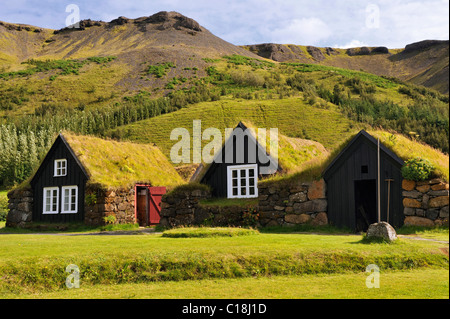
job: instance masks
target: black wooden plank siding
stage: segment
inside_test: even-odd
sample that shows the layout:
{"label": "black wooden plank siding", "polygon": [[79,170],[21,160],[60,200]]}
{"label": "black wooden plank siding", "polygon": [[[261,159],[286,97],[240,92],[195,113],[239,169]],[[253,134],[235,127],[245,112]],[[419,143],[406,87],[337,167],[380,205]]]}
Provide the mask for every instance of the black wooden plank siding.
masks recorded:
{"label": "black wooden plank siding", "polygon": [[[243,161],[238,161],[237,152],[237,137],[234,135],[227,140],[219,154],[217,156],[222,158],[222,163],[214,162],[208,167],[206,172],[200,180],[201,183],[211,186],[212,192],[212,196],[217,197],[228,197],[227,172],[227,168],[230,166],[252,164],[257,164],[257,174],[260,175],[260,167],[270,167],[274,165],[274,162],[263,148],[259,144],[256,139],[250,138],[246,135],[244,135],[244,148]],[[231,145],[228,143],[232,143],[233,155],[232,163],[226,163],[226,145]],[[256,151],[256,161],[250,161],[248,156],[250,148]],[[241,123],[236,128],[241,128],[243,132],[248,129]],[[275,170],[280,170],[280,167],[276,167]]]}
{"label": "black wooden plank siding", "polygon": [[[86,172],[62,136],[61,134],[56,140],[52,147],[46,156],[31,182],[34,195],[33,212],[32,221],[49,222],[59,222],[63,223],[70,222],[84,222],[84,208],[85,188],[86,182],[88,178]],[[62,186],[78,186],[78,204],[77,202],[78,212],[75,214],[61,214],[62,204]],[[58,214],[43,214],[43,189],[47,187],[59,187],[59,210]],[[67,170],[66,176],[54,177],[54,161],[58,159],[67,159]]]}
{"label": "black wooden plank siding", "polygon": [[[323,176],[327,184],[328,216],[330,223],[339,227],[346,227],[352,229],[356,229],[356,209],[355,186],[355,181],[364,181],[377,180],[377,141],[366,132],[362,130],[347,146],[328,167],[324,172]],[[403,161],[381,144],[380,151],[380,179],[381,183],[380,188],[381,221],[387,221],[388,189],[388,184],[385,180],[389,178],[395,180],[390,184],[389,211],[389,223],[394,226],[398,227],[402,226],[404,218],[403,211],[401,180],[402,182],[401,168]],[[363,172],[362,166],[367,166],[367,173]]]}

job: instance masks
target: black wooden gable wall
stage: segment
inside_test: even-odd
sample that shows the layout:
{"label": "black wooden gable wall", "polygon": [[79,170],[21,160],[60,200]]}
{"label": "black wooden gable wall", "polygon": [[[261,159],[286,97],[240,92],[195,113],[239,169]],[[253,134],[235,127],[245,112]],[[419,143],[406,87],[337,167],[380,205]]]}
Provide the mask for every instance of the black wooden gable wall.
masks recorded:
{"label": "black wooden gable wall", "polygon": [[[88,179],[88,175],[85,169],[76,156],[63,136],[60,134],[55,141],[30,183],[34,194],[33,212],[32,221],[53,222],[80,222],[84,221],[84,204],[85,186]],[[43,214],[43,189],[46,187],[59,187],[59,211],[62,206],[61,199],[63,186],[78,186],[78,213],[74,214]],[[54,177],[54,165],[56,159],[67,159],[67,171],[66,176]]]}
{"label": "black wooden gable wall", "polygon": [[[372,191],[369,195],[374,201],[375,207],[372,208],[377,211],[377,160],[377,140],[364,131],[361,131],[324,171],[323,176],[327,184],[328,216],[330,223],[339,227],[346,227],[353,230],[357,229],[357,214],[359,197],[364,187],[369,186]],[[401,184],[402,180],[401,169],[403,161],[381,144],[380,149],[380,195],[381,221],[387,221],[388,205],[389,200],[389,224],[398,227],[402,226],[404,218],[403,211]],[[387,179],[392,179],[389,190]],[[390,193],[388,197],[388,188]]]}
{"label": "black wooden gable wall", "polygon": [[[261,145],[257,141],[254,137],[243,133],[248,129],[241,121],[235,129],[236,131],[239,127],[238,134],[244,134],[243,139],[244,142],[243,153],[240,161],[239,152],[239,148],[237,145],[238,136],[236,135],[231,136],[225,143],[221,151],[217,155],[216,160],[205,169],[206,171],[200,181],[202,183],[211,186],[212,190],[212,195],[216,197],[227,197],[227,169],[229,166],[250,164],[257,164],[258,168],[258,176],[261,172],[260,167],[268,167],[272,174],[282,169],[278,166],[275,167],[275,162]],[[257,150],[255,161],[250,159],[249,158],[249,149]],[[231,163],[227,161],[227,157],[226,150],[230,150],[232,147],[233,155]],[[221,158],[221,161],[217,161],[217,158]]]}

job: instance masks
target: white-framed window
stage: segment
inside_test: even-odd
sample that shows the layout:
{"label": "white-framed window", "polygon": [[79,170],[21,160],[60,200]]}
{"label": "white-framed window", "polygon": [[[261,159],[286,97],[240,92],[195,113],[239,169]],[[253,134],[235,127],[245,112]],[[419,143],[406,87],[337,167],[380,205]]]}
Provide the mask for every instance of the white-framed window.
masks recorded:
{"label": "white-framed window", "polygon": [[48,187],[43,189],[43,214],[58,214],[59,210],[59,188],[57,187]]}
{"label": "white-framed window", "polygon": [[78,212],[78,206],[77,208],[78,200],[78,187],[76,186],[63,186],[61,190],[62,195],[61,207],[61,213],[64,214],[74,214]]}
{"label": "white-framed window", "polygon": [[244,165],[228,166],[227,178],[228,198],[252,198],[258,196],[257,182],[258,178],[258,169],[257,164],[250,164],[248,165]]}
{"label": "white-framed window", "polygon": [[65,176],[67,175],[67,160],[65,159],[58,159],[54,161],[54,177]]}

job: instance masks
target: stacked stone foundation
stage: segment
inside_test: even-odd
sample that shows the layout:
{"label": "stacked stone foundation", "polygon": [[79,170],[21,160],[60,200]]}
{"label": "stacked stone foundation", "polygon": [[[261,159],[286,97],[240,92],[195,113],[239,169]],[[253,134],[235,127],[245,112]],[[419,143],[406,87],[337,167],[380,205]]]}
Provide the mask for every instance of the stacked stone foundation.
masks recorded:
{"label": "stacked stone foundation", "polygon": [[431,227],[435,226],[448,225],[449,207],[449,184],[439,179],[430,180],[418,182],[406,180],[403,180],[402,184],[403,192],[403,202],[405,219],[404,224],[408,226],[420,226]]}

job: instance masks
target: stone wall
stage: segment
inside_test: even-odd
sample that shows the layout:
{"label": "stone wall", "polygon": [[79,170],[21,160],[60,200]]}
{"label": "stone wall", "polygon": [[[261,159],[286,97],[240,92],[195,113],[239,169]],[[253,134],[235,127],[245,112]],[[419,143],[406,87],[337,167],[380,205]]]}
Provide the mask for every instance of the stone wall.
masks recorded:
{"label": "stone wall", "polygon": [[304,183],[299,181],[293,182],[278,182],[260,183],[258,188],[259,194],[259,202],[260,222],[262,226],[273,226],[277,225],[288,226],[293,226],[299,224],[310,224],[320,226],[328,224],[327,211],[326,186],[326,182],[323,179],[309,183]]}
{"label": "stone wall", "polygon": [[100,188],[88,187],[86,192],[85,203],[85,224],[94,226],[101,225],[105,225],[105,221],[104,218],[110,216],[114,216],[116,224],[136,223],[135,210],[135,192],[134,187],[130,189],[113,189],[105,190]]}
{"label": "stone wall", "polygon": [[24,189],[18,189],[10,191],[7,195],[8,197],[8,206],[9,212],[6,219],[6,227],[24,227],[28,223],[32,221],[32,212],[33,198],[33,194],[32,189],[26,188]]}
{"label": "stone wall", "polygon": [[201,225],[207,220],[212,218],[208,211],[201,208],[199,203],[201,200],[210,198],[211,194],[209,190],[192,187],[191,189],[179,190],[163,195],[161,203],[160,225],[167,227],[185,226],[194,225]]}
{"label": "stone wall", "polygon": [[448,225],[449,207],[449,184],[439,179],[433,179],[428,181],[416,182],[407,180],[403,180],[402,184],[403,192],[403,202],[405,219],[404,224],[406,225],[431,227],[437,225]]}
{"label": "stone wall", "polygon": [[244,205],[225,205],[227,206],[199,203],[203,200],[211,198],[211,192],[204,189],[194,189],[173,192],[163,196],[162,201],[161,219],[160,225],[168,227],[195,225],[228,226],[293,226],[298,224],[327,225],[328,221],[326,212],[327,208],[326,189],[324,179],[310,183],[302,183],[298,182],[289,184],[276,182],[268,183],[261,182],[258,187],[259,197],[255,199],[254,204]]}

